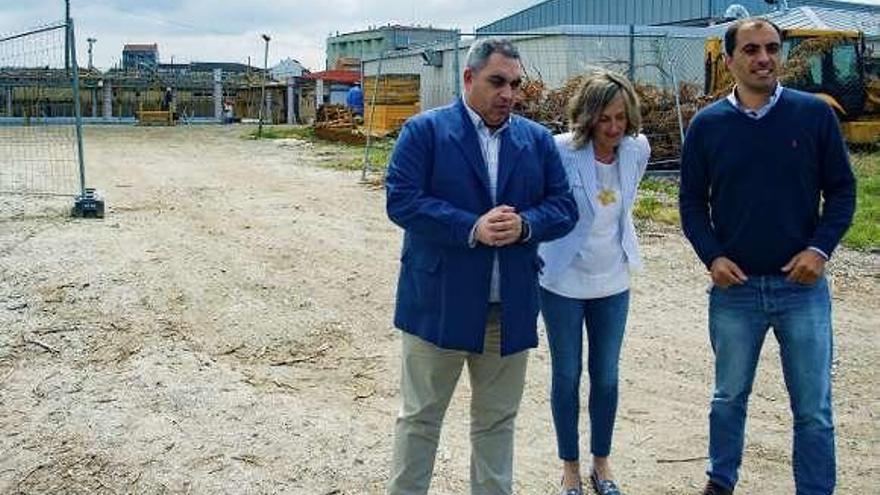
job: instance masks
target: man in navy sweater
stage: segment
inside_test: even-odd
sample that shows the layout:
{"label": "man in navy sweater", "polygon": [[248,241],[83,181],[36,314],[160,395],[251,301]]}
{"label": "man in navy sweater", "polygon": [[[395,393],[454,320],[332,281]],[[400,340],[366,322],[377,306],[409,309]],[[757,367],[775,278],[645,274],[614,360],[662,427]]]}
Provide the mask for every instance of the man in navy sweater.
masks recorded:
{"label": "man in navy sweater", "polygon": [[823,273],[826,262],[851,223],[855,207],[855,181],[836,118],[830,106],[814,96],[782,87],[777,80],[780,64],[781,34],[778,27],[764,19],[750,18],[733,23],[725,34],[725,62],[737,82],[732,94],[702,110],[691,123],[684,143],[681,170],[680,207],[683,230],[702,262],[709,268],[713,284],[709,298],[709,335],[715,358],[715,387],[710,411],[708,481],[703,494],[733,494],[742,457],[747,406],[761,347],[768,329],[772,326],[778,343],[794,421],[793,469],[797,495],[826,495],[834,492],[836,472],[831,390],[832,335],[830,294]]}

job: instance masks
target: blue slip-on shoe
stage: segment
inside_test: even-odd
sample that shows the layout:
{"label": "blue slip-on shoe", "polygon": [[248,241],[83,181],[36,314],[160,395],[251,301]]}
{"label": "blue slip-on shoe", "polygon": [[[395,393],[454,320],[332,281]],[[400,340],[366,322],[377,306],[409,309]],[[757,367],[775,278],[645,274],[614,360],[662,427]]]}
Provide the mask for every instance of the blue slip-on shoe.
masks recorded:
{"label": "blue slip-on shoe", "polygon": [[623,495],[613,480],[600,480],[595,471],[591,471],[590,480],[593,488],[598,495]]}

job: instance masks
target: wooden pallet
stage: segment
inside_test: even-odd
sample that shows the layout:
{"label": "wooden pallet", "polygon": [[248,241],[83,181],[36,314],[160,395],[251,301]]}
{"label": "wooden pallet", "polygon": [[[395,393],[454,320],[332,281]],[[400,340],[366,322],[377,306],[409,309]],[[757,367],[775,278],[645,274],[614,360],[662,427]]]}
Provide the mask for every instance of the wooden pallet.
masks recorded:
{"label": "wooden pallet", "polygon": [[175,125],[173,117],[173,112],[169,111],[147,111],[141,110],[137,112],[138,120],[138,124],[148,126],[152,125],[161,126],[171,126]]}

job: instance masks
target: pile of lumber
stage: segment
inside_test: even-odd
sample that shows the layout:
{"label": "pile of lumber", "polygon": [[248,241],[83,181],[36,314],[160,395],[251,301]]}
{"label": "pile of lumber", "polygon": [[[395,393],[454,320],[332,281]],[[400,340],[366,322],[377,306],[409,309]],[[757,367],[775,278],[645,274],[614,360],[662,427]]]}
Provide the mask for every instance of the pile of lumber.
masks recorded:
{"label": "pile of lumber", "polygon": [[317,110],[315,122],[315,127],[348,128],[354,128],[354,120],[352,112],[347,106],[339,104],[325,104],[320,106]]}
{"label": "pile of lumber", "polygon": [[338,104],[326,104],[320,106],[317,110],[314,127],[316,136],[322,139],[347,143],[352,144],[365,144],[365,136],[356,130],[354,117],[351,111],[347,106]]}

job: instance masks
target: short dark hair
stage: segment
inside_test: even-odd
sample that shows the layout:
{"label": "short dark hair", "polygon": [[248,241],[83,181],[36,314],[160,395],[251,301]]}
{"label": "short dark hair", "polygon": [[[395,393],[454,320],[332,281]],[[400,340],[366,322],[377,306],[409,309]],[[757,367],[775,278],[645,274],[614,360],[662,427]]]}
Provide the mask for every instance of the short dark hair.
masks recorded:
{"label": "short dark hair", "polygon": [[737,36],[739,29],[748,24],[761,24],[771,26],[778,33],[781,42],[783,35],[782,30],[776,24],[769,20],[758,17],[747,17],[734,22],[726,29],[724,36],[724,46],[726,56],[733,56],[736,46]]}
{"label": "short dark hair", "polygon": [[476,73],[486,66],[491,55],[497,53],[511,59],[520,60],[520,55],[518,49],[512,44],[510,40],[502,38],[485,38],[477,40],[471,45],[467,55],[466,66]]}

